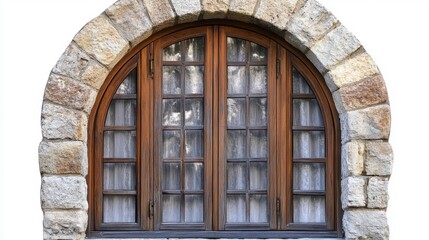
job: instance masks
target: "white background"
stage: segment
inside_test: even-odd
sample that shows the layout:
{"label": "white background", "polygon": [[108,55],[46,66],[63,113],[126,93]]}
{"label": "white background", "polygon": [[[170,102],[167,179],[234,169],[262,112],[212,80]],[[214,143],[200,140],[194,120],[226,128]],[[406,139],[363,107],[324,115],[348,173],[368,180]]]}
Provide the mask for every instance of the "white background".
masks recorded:
{"label": "white background", "polygon": [[[40,178],[37,149],[41,140],[40,113],[43,93],[50,71],[76,33],[88,22],[113,3],[113,0],[0,0],[0,16],[1,20],[0,45],[0,204],[0,239],[42,239],[42,215],[39,196]],[[392,111],[392,130],[390,139],[395,155],[394,168],[389,187],[390,197],[388,216],[391,232],[391,239],[427,239],[428,219],[429,146],[429,99],[428,83],[429,53],[429,2],[424,0],[320,0],[360,41],[379,66],[387,85]]]}

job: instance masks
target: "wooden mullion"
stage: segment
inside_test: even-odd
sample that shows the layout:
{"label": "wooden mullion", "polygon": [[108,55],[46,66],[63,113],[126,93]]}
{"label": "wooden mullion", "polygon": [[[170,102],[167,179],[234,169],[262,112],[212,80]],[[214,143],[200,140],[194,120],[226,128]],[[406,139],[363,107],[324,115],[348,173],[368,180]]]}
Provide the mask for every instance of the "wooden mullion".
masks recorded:
{"label": "wooden mullion", "polygon": [[293,163],[326,163],[326,158],[294,158],[293,161]]}
{"label": "wooden mullion", "polygon": [[310,196],[326,196],[326,191],[324,190],[293,190],[293,195]]}
{"label": "wooden mullion", "polygon": [[136,158],[103,158],[103,163],[136,163]]}
{"label": "wooden mullion", "polygon": [[295,131],[324,131],[325,129],[325,127],[309,126],[292,126],[292,130]]}
{"label": "wooden mullion", "polygon": [[115,94],[112,99],[115,100],[136,100],[137,96],[137,94]]}
{"label": "wooden mullion", "polygon": [[134,131],[136,130],[136,126],[105,126],[104,129],[104,131]]}
{"label": "wooden mullion", "polygon": [[137,195],[137,191],[133,190],[103,190],[103,195],[131,195],[135,196]]}

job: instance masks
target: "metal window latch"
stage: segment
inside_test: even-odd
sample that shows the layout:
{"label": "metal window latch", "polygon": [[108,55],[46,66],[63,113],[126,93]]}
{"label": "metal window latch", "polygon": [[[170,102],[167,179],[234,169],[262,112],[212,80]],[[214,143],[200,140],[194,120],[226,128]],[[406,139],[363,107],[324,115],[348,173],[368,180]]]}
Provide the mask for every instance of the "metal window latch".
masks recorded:
{"label": "metal window latch", "polygon": [[152,200],[150,201],[149,202],[149,217],[153,217],[154,213],[154,201]]}
{"label": "metal window latch", "polygon": [[149,60],[149,69],[151,77],[152,79],[154,76],[154,60],[152,56]]}
{"label": "metal window latch", "polygon": [[280,61],[278,58],[276,61],[276,77],[278,78],[280,75]]}
{"label": "metal window latch", "polygon": [[277,199],[276,202],[276,208],[277,216],[280,216],[280,199]]}

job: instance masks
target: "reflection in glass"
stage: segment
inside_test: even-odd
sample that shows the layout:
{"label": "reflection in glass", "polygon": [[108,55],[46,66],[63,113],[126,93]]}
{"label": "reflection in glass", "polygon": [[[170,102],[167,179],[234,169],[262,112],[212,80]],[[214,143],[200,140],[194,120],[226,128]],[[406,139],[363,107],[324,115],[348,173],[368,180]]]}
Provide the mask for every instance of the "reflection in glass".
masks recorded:
{"label": "reflection in glass", "polygon": [[163,172],[162,183],[163,190],[180,190],[180,182],[181,184],[180,177],[180,164],[178,163],[164,163],[163,166]]}
{"label": "reflection in glass", "polygon": [[136,155],[136,131],[104,131],[104,158],[134,158]]}
{"label": "reflection in glass", "polygon": [[238,130],[228,130],[227,133],[227,144],[226,142],[227,148],[227,158],[230,159],[234,159],[245,158],[247,154],[246,153],[247,148],[246,139],[246,131]]}
{"label": "reflection in glass", "polygon": [[246,41],[241,39],[228,37],[227,40],[227,58],[228,62],[242,62],[246,61]]}
{"label": "reflection in glass", "polygon": [[136,196],[117,196],[105,195],[103,198],[103,223],[131,223],[136,222]]}
{"label": "reflection in glass", "polygon": [[180,94],[181,92],[181,73],[180,66],[163,66],[162,86],[164,95],[165,94]]}
{"label": "reflection in glass", "polygon": [[136,184],[136,174],[135,163],[105,163],[103,170],[104,174],[103,183],[103,190],[135,190]]}
{"label": "reflection in glass", "polygon": [[249,115],[249,125],[252,126],[266,126],[267,124],[267,99],[265,98],[250,98]]}
{"label": "reflection in glass", "polygon": [[246,124],[246,113],[245,115],[246,103],[245,98],[228,98],[227,101],[227,110],[228,108],[227,117],[227,125],[228,127],[239,126],[244,127]]}
{"label": "reflection in glass", "polygon": [[294,204],[293,211],[293,222],[298,223],[321,223],[325,222],[325,196],[293,196],[293,203]]}
{"label": "reflection in glass", "polygon": [[293,190],[306,190],[310,191],[315,190],[325,190],[325,163],[295,163],[293,166]]}
{"label": "reflection in glass", "polygon": [[165,223],[175,223],[180,222],[180,202],[181,196],[179,195],[163,195],[162,198],[162,222]]}
{"label": "reflection in glass", "polygon": [[249,170],[250,176],[250,189],[253,190],[267,190],[267,163],[265,162],[251,162],[250,165],[250,172]]}
{"label": "reflection in glass", "polygon": [[257,223],[268,222],[268,218],[267,203],[268,203],[266,195],[251,195],[250,198],[250,222],[255,223]]}
{"label": "reflection in glass", "polygon": [[266,61],[267,51],[267,49],[266,48],[255,43],[251,42],[250,47],[251,45],[251,61],[254,62],[261,62]]}
{"label": "reflection in glass", "polygon": [[199,223],[203,222],[203,196],[201,195],[185,195],[185,222],[188,223]]}
{"label": "reflection in glass", "polygon": [[133,126],[135,125],[136,117],[136,100],[117,100],[113,99],[110,104],[106,118],[105,125],[108,126]]}
{"label": "reflection in glass", "polygon": [[302,94],[311,94],[312,92],[312,91],[308,84],[306,80],[296,68],[293,68],[292,75],[293,73],[293,93]]}
{"label": "reflection in glass", "polygon": [[185,190],[203,190],[204,183],[203,172],[203,164],[201,163],[185,163]]}
{"label": "reflection in glass", "polygon": [[266,158],[267,156],[267,131],[265,130],[251,130],[250,133],[250,144],[249,148],[250,152],[250,157],[253,158]]}
{"label": "reflection in glass", "polygon": [[228,94],[246,94],[247,92],[246,70],[247,69],[243,66],[228,66]]}
{"label": "reflection in glass", "polygon": [[201,158],[204,156],[203,147],[204,142],[203,135],[203,130],[186,130],[185,133],[185,157],[188,158]]}
{"label": "reflection in glass", "polygon": [[250,66],[250,89],[250,93],[261,94],[266,93],[267,91],[267,67],[265,66]]}
{"label": "reflection in glass", "polygon": [[116,92],[116,94],[136,94],[136,86],[137,72],[134,68],[134,70],[130,72],[130,73],[124,80],[119,87]]}
{"label": "reflection in glass", "polygon": [[163,149],[162,147],[163,154],[163,158],[166,159],[177,158],[175,159],[180,158],[181,151],[181,144],[180,139],[181,135],[180,131],[170,130],[172,131],[163,131],[163,140],[162,138],[163,144]]}
{"label": "reflection in glass", "polygon": [[247,167],[246,163],[235,163],[229,162],[227,165],[227,189],[230,190],[245,190],[247,185],[246,183],[247,179]]}
{"label": "reflection in glass", "polygon": [[295,131],[293,134],[293,158],[321,158],[325,157],[325,133],[322,131]]}
{"label": "reflection in glass", "polygon": [[182,101],[179,99],[163,99],[162,102],[162,108],[163,114],[162,125],[165,126],[181,126],[181,115]]}
{"label": "reflection in glass", "polygon": [[204,118],[203,106],[204,104],[203,99],[186,99],[185,102],[185,113],[184,111],[185,117],[185,125],[188,126],[203,126],[203,116]]}
{"label": "reflection in glass", "polygon": [[188,94],[203,94],[204,88],[204,83],[203,85],[204,79],[204,66],[186,66],[185,69],[185,93]]}
{"label": "reflection in glass", "polygon": [[296,126],[318,126],[322,127],[324,126],[324,122],[320,109],[318,102],[316,99],[294,99],[293,102],[293,125]]}
{"label": "reflection in glass", "polygon": [[177,42],[177,43],[171,45],[163,49],[163,61],[181,61],[181,42]]}
{"label": "reflection in glass", "polygon": [[227,198],[227,209],[226,213],[227,217],[227,223],[233,223],[246,222],[246,199],[245,195],[228,195]]}
{"label": "reflection in glass", "polygon": [[194,38],[188,39],[184,41],[186,49],[185,61],[203,61],[204,59],[204,38],[202,37],[197,37],[199,38]]}

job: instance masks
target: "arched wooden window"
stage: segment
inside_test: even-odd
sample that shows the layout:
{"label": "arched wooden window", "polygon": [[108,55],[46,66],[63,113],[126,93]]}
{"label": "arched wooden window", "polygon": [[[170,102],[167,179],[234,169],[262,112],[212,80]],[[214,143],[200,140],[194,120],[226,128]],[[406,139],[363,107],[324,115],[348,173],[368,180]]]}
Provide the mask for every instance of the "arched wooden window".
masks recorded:
{"label": "arched wooden window", "polygon": [[260,31],[223,25],[206,25],[168,31],[139,46],[117,66],[102,89],[96,104],[94,125],[90,129],[90,217],[89,236],[190,237],[299,237],[306,236],[333,237],[340,236],[338,198],[338,117],[327,89],[321,77],[305,58],[285,43]]}

